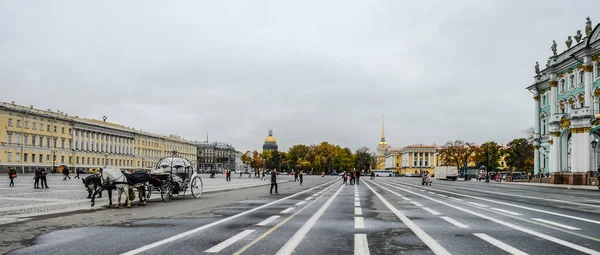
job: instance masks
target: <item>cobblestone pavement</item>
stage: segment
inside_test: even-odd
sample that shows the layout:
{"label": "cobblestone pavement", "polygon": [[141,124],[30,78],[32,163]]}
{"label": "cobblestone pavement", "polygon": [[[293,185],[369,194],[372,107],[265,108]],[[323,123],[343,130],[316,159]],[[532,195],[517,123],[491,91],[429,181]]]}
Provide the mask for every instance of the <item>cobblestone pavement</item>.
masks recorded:
{"label": "cobblestone pavement", "polygon": [[[63,176],[58,174],[49,174],[47,177],[48,189],[33,189],[34,180],[32,175],[28,174],[22,174],[15,178],[15,187],[9,187],[9,180],[7,176],[0,178],[0,203],[3,205],[0,208],[0,224],[11,223],[23,218],[55,213],[61,213],[80,210],[90,210],[90,201],[87,197],[87,192],[82,181],[87,175],[80,175],[80,179],[76,179],[72,174],[71,179],[63,180]],[[225,181],[224,175],[219,175],[215,178],[209,178],[209,174],[200,174],[204,186],[203,191],[206,192],[253,187],[263,185],[268,185],[268,181],[263,181],[257,178],[247,178],[247,176],[241,179],[235,175],[230,182]],[[105,192],[102,199],[97,199],[97,204],[102,206],[109,203]],[[159,197],[153,196],[150,201],[160,201]],[[114,192],[113,202],[116,202],[116,192]]]}

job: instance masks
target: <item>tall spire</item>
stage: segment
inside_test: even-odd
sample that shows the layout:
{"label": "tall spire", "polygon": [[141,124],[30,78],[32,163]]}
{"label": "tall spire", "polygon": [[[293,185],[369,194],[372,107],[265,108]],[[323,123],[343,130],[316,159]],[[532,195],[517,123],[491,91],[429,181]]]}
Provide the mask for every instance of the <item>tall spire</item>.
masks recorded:
{"label": "tall spire", "polygon": [[382,128],[381,141],[379,142],[385,142],[384,126],[384,117],[382,114]]}

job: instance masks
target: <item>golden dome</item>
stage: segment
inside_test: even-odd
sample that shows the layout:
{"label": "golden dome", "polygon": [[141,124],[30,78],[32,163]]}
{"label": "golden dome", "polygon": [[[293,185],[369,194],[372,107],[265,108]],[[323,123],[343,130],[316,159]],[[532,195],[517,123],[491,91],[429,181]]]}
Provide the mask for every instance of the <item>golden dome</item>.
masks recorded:
{"label": "golden dome", "polygon": [[268,136],[265,140],[265,142],[271,142],[276,143],[276,139],[272,136]]}

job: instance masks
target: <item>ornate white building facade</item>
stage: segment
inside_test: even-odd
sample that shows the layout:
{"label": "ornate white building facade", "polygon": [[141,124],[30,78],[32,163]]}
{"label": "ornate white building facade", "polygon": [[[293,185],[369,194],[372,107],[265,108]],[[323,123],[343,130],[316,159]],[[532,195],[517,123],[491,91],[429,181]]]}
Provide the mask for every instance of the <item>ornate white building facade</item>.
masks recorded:
{"label": "ornate white building facade", "polygon": [[533,93],[535,112],[534,173],[550,176],[549,183],[561,183],[590,185],[592,180],[591,173],[599,166],[598,162],[600,158],[600,146],[596,146],[600,137],[600,26],[593,27],[588,17],[583,35],[579,30],[574,37],[575,43],[569,35],[566,42],[566,50],[558,55],[555,41],[552,45],[552,55],[547,61],[546,68],[540,71],[537,62],[535,69],[534,84],[526,88]]}

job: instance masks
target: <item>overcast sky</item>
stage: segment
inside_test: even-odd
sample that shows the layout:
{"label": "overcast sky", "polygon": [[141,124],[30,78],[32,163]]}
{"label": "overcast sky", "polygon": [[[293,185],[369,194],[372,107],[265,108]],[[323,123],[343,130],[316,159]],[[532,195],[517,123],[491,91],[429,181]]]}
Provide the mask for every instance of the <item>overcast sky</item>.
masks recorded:
{"label": "overcast sky", "polygon": [[[208,131],[209,139],[232,143],[239,150],[259,149],[271,127],[281,149],[299,143],[310,144],[326,141],[356,149],[361,146],[376,147],[381,135],[381,116],[385,115],[386,139],[395,148],[417,143],[442,144],[449,140],[460,139],[479,143],[490,140],[504,143],[524,135],[522,131],[534,124],[534,100],[525,88],[533,83],[535,60],[544,68],[552,40],[557,40],[559,52],[564,50],[566,37],[584,29],[586,17],[598,13],[600,0],[579,1],[569,7],[565,1],[546,0],[516,1],[509,0],[369,1],[96,1],[0,1],[0,100],[45,109],[61,110],[71,115],[100,119],[105,114],[110,121],[166,135],[177,134],[189,139],[204,140]],[[600,18],[591,16],[594,26]]]}

